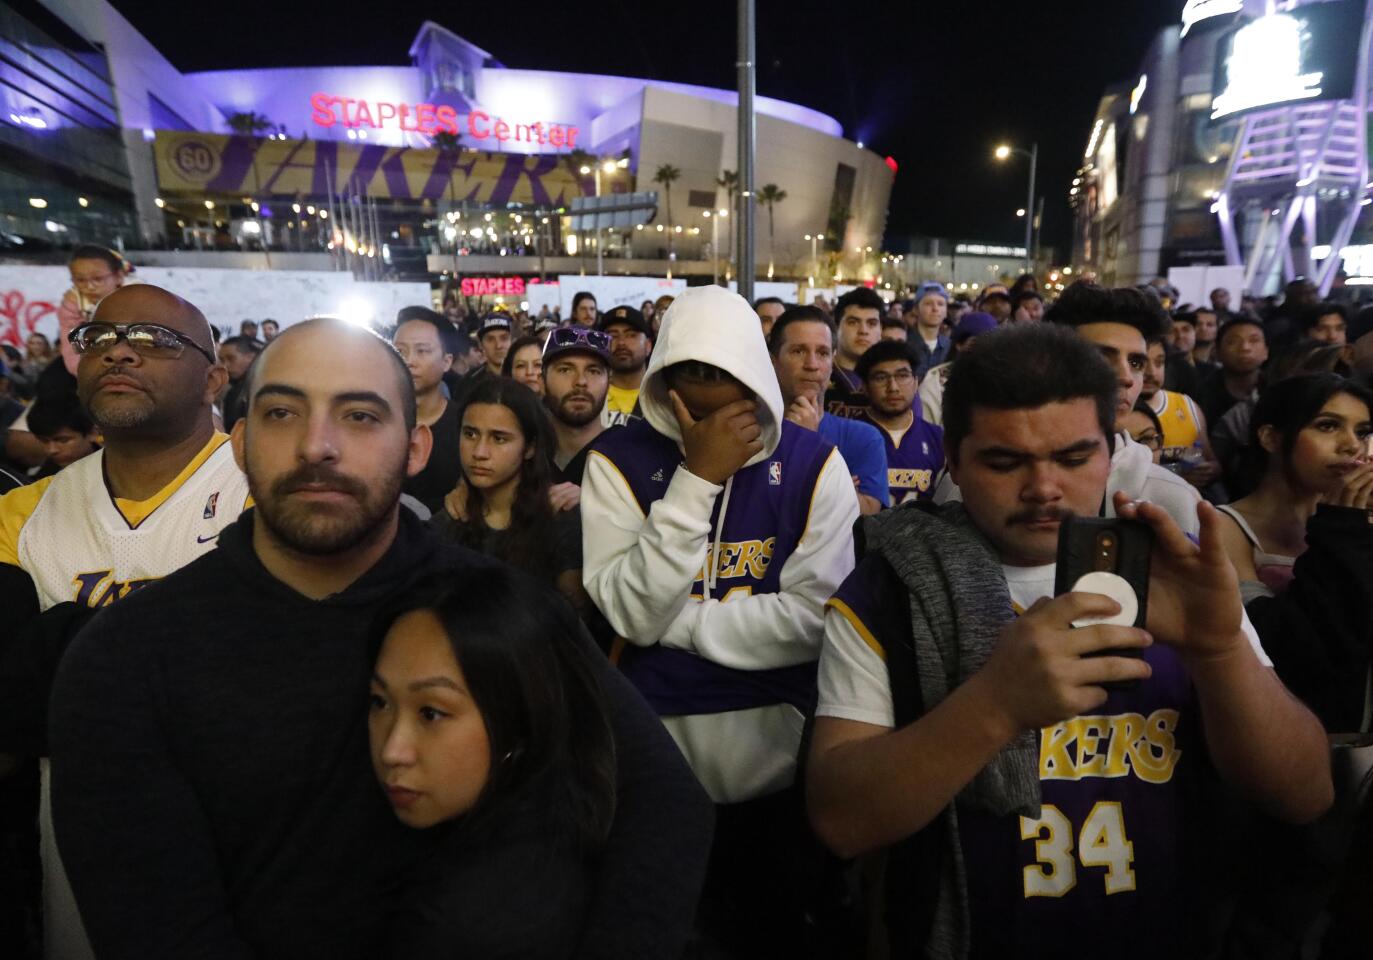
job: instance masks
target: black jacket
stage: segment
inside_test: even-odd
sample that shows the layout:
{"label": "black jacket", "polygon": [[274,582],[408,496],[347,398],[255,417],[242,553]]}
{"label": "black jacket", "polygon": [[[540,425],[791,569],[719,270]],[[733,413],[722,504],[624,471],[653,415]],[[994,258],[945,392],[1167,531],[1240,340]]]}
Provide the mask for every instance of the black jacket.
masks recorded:
{"label": "black jacket", "polygon": [[[375,957],[395,908],[394,894],[425,856],[425,834],[399,825],[369,769],[365,704],[372,662],[368,630],[383,601],[421,576],[445,571],[476,590],[490,561],[442,543],[406,510],[394,544],[373,568],[339,594],[314,602],[269,575],[251,547],[252,510],[221,534],[217,550],[100,613],[75,640],[62,663],[53,694],[51,721],[53,813],[56,837],[92,943],[101,958],[196,957],[205,960],[316,956],[340,960]],[[618,813],[598,875],[578,956],[635,958],[676,955],[686,939],[709,848],[712,808],[664,729],[632,688],[607,665],[600,675],[611,709],[619,762]]]}

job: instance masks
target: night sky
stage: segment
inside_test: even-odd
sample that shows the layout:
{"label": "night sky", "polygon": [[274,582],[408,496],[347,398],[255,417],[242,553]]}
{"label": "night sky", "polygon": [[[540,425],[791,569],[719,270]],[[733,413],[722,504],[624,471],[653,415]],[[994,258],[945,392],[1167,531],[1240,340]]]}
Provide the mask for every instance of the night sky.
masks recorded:
{"label": "night sky", "polygon": [[[1040,143],[1039,193],[1045,197],[1044,243],[1064,249],[1068,236],[1067,188],[1081,157],[1097,103],[1105,85],[1133,80],[1141,58],[1157,29],[1177,21],[1184,0],[1107,0],[1068,2],[980,0],[919,0],[820,4],[804,0],[758,0],[758,93],[815,107],[841,121],[848,136],[900,163],[889,216],[888,241],[909,233],[1000,242],[1022,241],[1024,228],[1013,212],[1026,201],[1027,160],[999,164],[991,155],[996,142]],[[422,22],[430,18],[487,50],[508,67],[632,76],[734,88],[735,4],[726,0],[647,3],[637,0],[486,3],[344,0],[320,4],[291,0],[235,0],[207,22],[180,0],[114,0],[115,4],[174,64],[185,71],[274,66],[405,64],[408,47]]]}

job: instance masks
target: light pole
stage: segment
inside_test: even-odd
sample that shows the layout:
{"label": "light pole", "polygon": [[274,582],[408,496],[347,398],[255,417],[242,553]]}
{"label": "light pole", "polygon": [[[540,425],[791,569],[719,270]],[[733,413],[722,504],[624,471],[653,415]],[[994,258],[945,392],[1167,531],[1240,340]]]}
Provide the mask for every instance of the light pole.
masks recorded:
{"label": "light pole", "polygon": [[1001,161],[1006,161],[1013,152],[1028,157],[1030,162],[1027,204],[1024,209],[1026,222],[1025,239],[1025,265],[1027,273],[1033,272],[1032,257],[1032,246],[1033,216],[1037,159],[1037,143],[1033,143],[1030,150],[1004,144],[997,146],[994,156]]}
{"label": "light pole", "polygon": [[812,266],[812,274],[809,286],[814,287],[819,274],[818,267],[817,243],[824,240],[824,234],[806,234],[805,239],[811,242]]}
{"label": "light pole", "polygon": [[719,221],[728,218],[729,214],[727,209],[722,208],[713,212],[709,210],[703,211],[703,216],[711,221],[712,236],[713,284],[720,285],[720,278],[718,248],[718,241]]}

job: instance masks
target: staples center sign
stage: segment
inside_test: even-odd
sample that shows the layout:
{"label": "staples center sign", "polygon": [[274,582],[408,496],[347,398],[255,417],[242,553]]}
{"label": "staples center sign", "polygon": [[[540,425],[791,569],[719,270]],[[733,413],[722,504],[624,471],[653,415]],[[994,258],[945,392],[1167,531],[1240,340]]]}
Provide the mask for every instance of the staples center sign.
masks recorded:
{"label": "staples center sign", "polygon": [[463,117],[452,106],[427,103],[410,104],[358,99],[316,92],[310,99],[313,123],[326,128],[341,124],[345,128],[397,129],[429,136],[443,132],[466,137],[470,143],[495,139],[498,143],[526,143],[570,150],[575,149],[580,131],[576,126],[549,122],[511,123],[475,108]]}

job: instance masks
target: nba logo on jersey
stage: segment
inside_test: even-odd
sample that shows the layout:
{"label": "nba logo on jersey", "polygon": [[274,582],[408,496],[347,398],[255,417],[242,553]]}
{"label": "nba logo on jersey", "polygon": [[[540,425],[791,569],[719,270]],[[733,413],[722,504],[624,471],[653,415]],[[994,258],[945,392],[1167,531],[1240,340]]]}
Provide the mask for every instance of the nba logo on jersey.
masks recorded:
{"label": "nba logo on jersey", "polygon": [[206,502],[203,513],[203,519],[212,519],[216,514],[217,503],[219,492],[216,491],[209,496]]}
{"label": "nba logo on jersey", "polygon": [[922,440],[922,453],[927,456],[929,455],[929,447],[928,442]]}
{"label": "nba logo on jersey", "polygon": [[780,461],[770,461],[768,471],[769,484],[775,486],[780,486],[782,482],[782,465]]}

